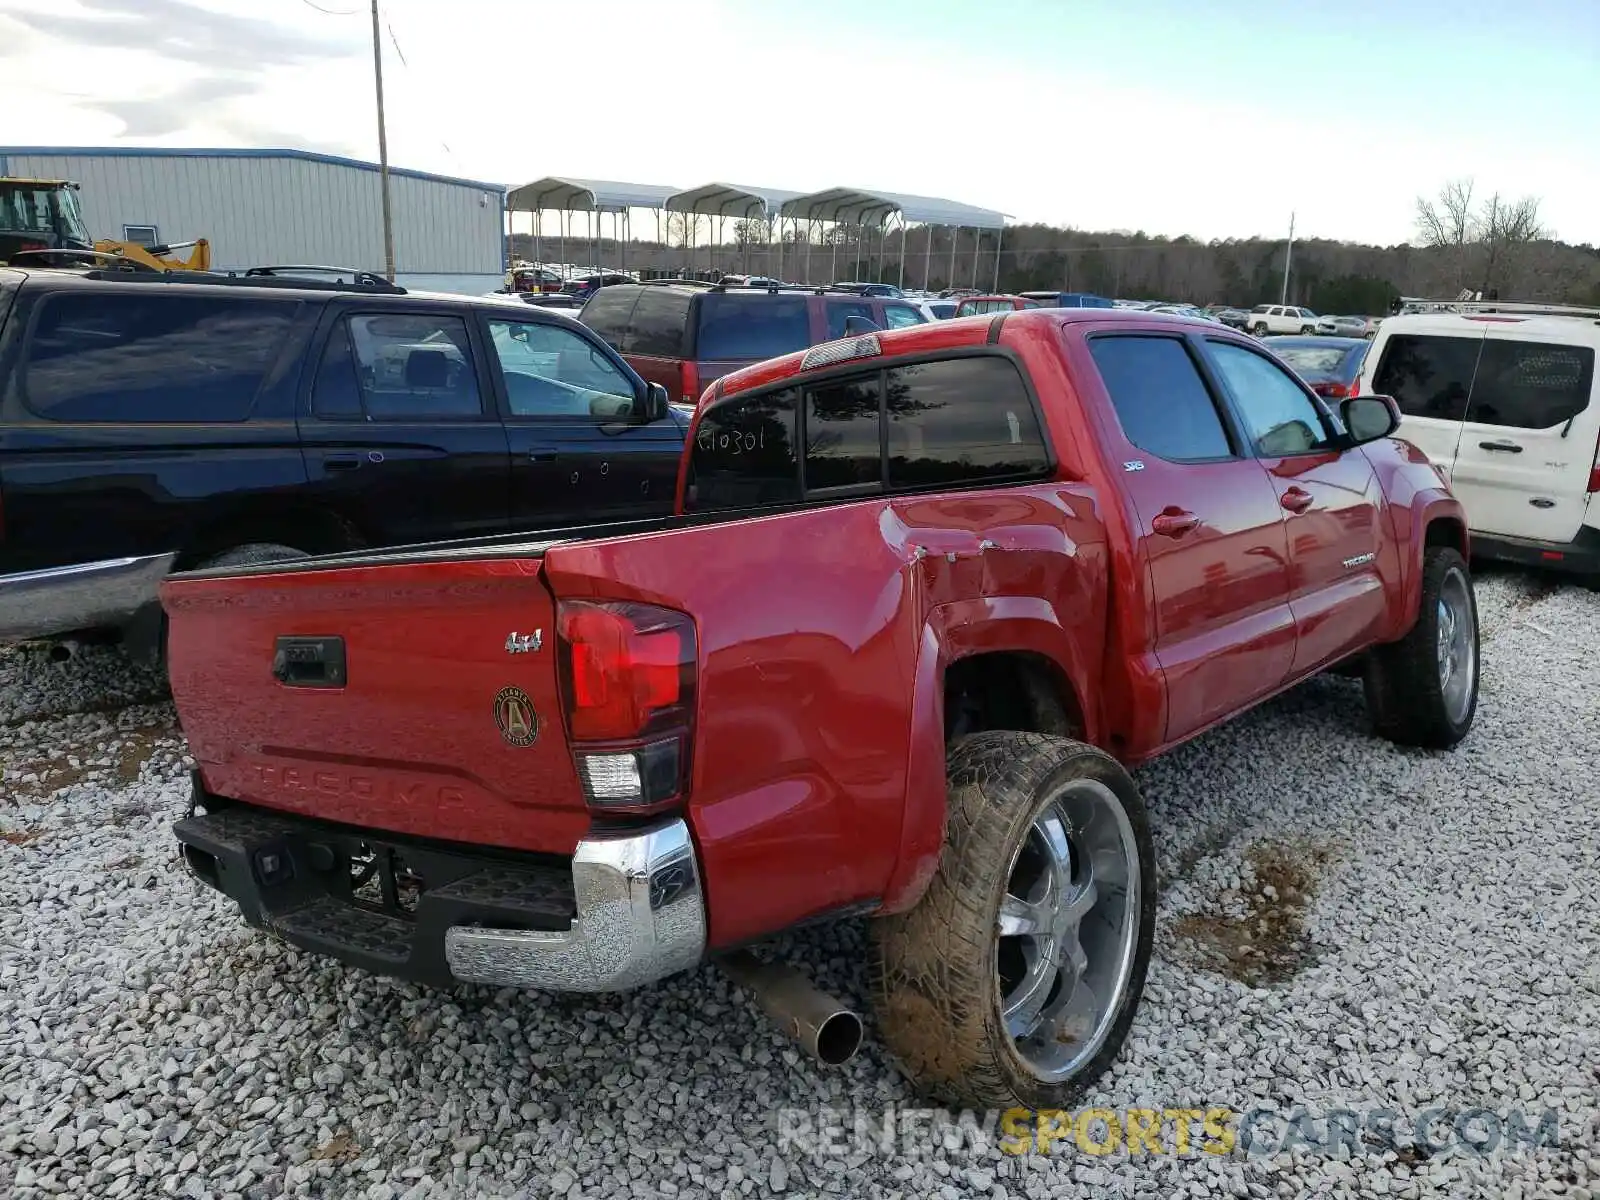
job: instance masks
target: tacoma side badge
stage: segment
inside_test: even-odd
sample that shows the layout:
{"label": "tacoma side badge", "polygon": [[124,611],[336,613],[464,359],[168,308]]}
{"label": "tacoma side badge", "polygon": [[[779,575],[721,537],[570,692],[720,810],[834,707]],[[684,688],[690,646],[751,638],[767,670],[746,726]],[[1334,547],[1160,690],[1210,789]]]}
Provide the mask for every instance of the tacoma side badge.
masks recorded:
{"label": "tacoma side badge", "polygon": [[504,646],[506,652],[510,654],[537,652],[542,648],[542,630],[536,630],[529,634],[521,634],[515,631],[509,633]]}

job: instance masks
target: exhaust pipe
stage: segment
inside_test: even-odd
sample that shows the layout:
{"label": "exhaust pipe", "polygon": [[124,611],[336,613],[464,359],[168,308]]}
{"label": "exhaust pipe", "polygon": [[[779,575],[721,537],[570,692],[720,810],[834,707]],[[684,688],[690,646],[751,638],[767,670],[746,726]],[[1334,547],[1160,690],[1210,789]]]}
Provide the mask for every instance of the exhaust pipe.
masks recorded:
{"label": "exhaust pipe", "polygon": [[784,1031],[814,1057],[828,1066],[842,1065],[854,1057],[861,1045],[863,1030],[861,1019],[834,998],[820,991],[802,974],[790,967],[764,962],[743,950],[732,952],[717,961],[733,982],[750,991],[763,1011]]}
{"label": "exhaust pipe", "polygon": [[81,647],[81,643],[75,639],[65,639],[51,644],[49,652],[50,662],[65,662],[76,657]]}

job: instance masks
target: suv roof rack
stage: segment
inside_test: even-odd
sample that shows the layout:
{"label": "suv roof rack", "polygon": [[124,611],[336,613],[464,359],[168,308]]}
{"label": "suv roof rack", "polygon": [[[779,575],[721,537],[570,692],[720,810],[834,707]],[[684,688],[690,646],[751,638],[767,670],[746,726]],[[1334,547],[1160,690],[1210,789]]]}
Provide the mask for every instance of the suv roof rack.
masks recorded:
{"label": "suv roof rack", "polygon": [[[323,274],[350,277],[350,285],[363,289],[405,294],[405,290],[384,277],[375,273],[348,267],[308,264],[288,264],[284,265],[265,265],[248,268],[242,274],[248,278],[277,277],[286,273]],[[343,278],[333,281],[337,287],[345,284]]]}
{"label": "suv roof rack", "polygon": [[352,275],[353,279],[317,279],[275,275],[273,271],[306,269],[280,267],[254,268],[242,273],[231,272],[131,270],[122,266],[84,271],[83,277],[87,279],[157,285],[196,284],[322,291],[356,291],[400,295],[407,295],[407,290],[368,272],[342,272]]}
{"label": "suv roof rack", "polygon": [[1413,297],[1400,297],[1394,310],[1395,315],[1437,313],[1472,315],[1501,313],[1529,316],[1558,316],[1593,319],[1600,319],[1600,306],[1571,305],[1534,302],[1487,300],[1481,299],[1481,293],[1464,293],[1456,299],[1429,299]]}
{"label": "suv roof rack", "polygon": [[826,294],[834,290],[826,286],[814,285],[795,285],[778,283],[768,284],[736,284],[718,283],[710,286],[709,291],[723,293],[731,291],[738,292],[773,294],[787,293],[792,294]]}

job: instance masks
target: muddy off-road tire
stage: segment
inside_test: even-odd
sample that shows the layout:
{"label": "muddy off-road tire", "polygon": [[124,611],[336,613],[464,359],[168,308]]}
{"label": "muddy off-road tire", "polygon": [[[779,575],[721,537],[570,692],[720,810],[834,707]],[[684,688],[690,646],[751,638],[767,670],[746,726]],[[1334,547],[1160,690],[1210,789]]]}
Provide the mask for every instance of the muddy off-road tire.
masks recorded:
{"label": "muddy off-road tire", "polygon": [[1151,952],[1156,902],[1156,869],[1145,810],[1134,782],[1116,761],[1093,747],[1059,737],[1033,733],[985,732],[960,741],[950,753],[947,832],[939,869],[920,903],[910,912],[875,922],[871,971],[874,1005],[885,1043],[917,1088],[939,1099],[970,1108],[1064,1108],[1116,1058],[1138,1005]]}
{"label": "muddy off-road tire", "polygon": [[1412,630],[1401,640],[1374,649],[1369,656],[1365,678],[1366,699],[1377,733],[1398,744],[1437,749],[1452,748],[1471,730],[1479,689],[1479,634],[1473,582],[1466,562],[1456,549],[1436,545],[1425,552],[1419,613]]}

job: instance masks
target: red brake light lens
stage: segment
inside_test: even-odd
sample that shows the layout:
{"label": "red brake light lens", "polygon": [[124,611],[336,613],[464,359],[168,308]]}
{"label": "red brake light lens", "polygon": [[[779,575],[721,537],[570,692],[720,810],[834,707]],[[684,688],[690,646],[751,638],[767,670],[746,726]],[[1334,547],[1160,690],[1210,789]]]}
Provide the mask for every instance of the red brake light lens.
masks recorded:
{"label": "red brake light lens", "polygon": [[697,405],[700,394],[700,389],[696,364],[692,361],[684,360],[681,365],[681,383],[683,395],[682,403],[691,406]]}
{"label": "red brake light lens", "polygon": [[558,624],[570,735],[575,742],[624,741],[687,725],[692,711],[697,654],[694,624],[686,614],[655,606],[626,602],[599,602],[571,600],[559,603]]}

